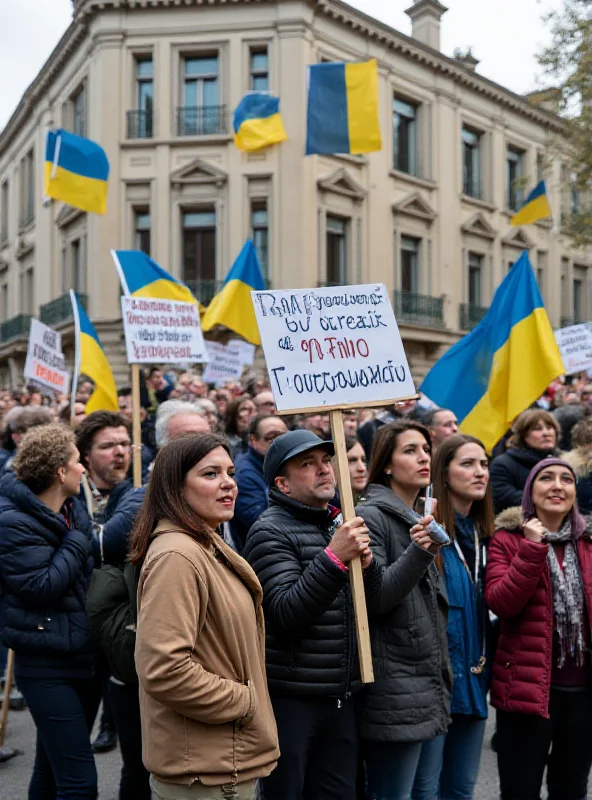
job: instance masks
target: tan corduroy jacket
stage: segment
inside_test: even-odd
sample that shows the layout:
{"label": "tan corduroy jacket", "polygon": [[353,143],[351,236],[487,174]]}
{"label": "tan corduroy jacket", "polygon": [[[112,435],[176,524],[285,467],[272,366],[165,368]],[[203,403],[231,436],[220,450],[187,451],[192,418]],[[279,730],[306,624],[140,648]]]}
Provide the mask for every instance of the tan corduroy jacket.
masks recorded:
{"label": "tan corduroy jacket", "polygon": [[215,538],[209,547],[204,546],[169,522],[161,521],[156,529],[141,572],[138,590],[138,620],[136,650],[136,663],[139,680],[144,764],[160,781],[188,786],[197,781],[207,785],[218,785],[245,781],[266,776],[274,769],[279,755],[277,730],[267,688],[265,665],[265,639],[261,587],[251,567],[219,538]]}

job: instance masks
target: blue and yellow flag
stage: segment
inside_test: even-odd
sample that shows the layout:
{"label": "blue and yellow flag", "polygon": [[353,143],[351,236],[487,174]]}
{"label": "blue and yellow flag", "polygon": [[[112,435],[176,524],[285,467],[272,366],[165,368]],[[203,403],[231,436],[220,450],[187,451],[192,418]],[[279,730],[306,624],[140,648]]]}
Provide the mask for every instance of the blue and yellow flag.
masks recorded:
{"label": "blue and yellow flag", "polygon": [[161,267],[147,255],[141,251],[131,250],[110,250],[117,268],[124,294],[138,297],[162,299],[193,304],[197,304],[197,300],[188,287]]}
{"label": "blue and yellow flag", "polygon": [[517,226],[531,224],[553,215],[549,200],[546,180],[543,179],[532,191],[519,211],[513,217],[511,221],[512,226]]}
{"label": "blue and yellow flag", "polygon": [[[118,411],[119,407],[116,385],[108,360],[103,350],[96,331],[74,291],[70,289],[70,296],[72,304],[75,327],[75,342],[76,352],[75,381],[77,382],[79,375],[84,374],[92,380],[95,386],[94,391],[86,405],[86,414],[99,410]],[[75,396],[75,387],[73,387],[73,396]]]}
{"label": "blue and yellow flag", "polygon": [[109,162],[103,149],[94,142],[60,129],[55,131],[49,131],[47,135],[45,163],[45,195],[85,211],[101,214],[106,214]]}
{"label": "blue and yellow flag", "polygon": [[279,108],[279,99],[266,93],[254,92],[248,94],[241,100],[234,113],[233,126],[235,143],[238,148],[246,152],[252,152],[284,141],[288,138],[284,128]]}
{"label": "blue and yellow flag", "polygon": [[306,154],[339,154],[346,153],[357,154],[382,150],[382,144],[379,121],[378,100],[378,76],[376,59],[359,63],[324,63],[308,66],[308,101]]}
{"label": "blue and yellow flag", "polygon": [[514,419],[544,393],[547,386],[564,371],[564,366],[529,260],[527,252],[523,252],[497,290],[488,313],[478,325],[440,358],[429,373],[420,388],[425,395],[439,406],[454,411],[460,421],[461,430],[480,439],[489,452],[511,426]]}
{"label": "blue and yellow flag", "polygon": [[257,345],[261,343],[260,337],[251,295],[252,290],[265,290],[265,283],[252,240],[247,240],[233,265],[224,282],[221,291],[213,298],[204,315],[201,323],[203,331],[209,331],[216,325],[222,325],[237,333],[250,343]]}

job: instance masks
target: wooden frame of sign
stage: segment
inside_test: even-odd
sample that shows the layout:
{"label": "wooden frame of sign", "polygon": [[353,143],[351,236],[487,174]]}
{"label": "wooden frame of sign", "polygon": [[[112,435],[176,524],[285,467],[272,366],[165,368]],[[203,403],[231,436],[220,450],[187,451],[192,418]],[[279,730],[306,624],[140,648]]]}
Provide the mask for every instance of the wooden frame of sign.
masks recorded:
{"label": "wooden frame of sign", "polygon": [[[342,507],[343,521],[347,522],[355,518],[355,507],[349,472],[343,420],[343,412],[355,408],[373,408],[387,406],[389,401],[381,401],[337,406],[322,406],[297,410],[286,410],[278,411],[278,415],[329,413],[330,417],[333,442],[335,447],[336,475]],[[371,683],[374,679],[368,619],[361,560],[357,558],[349,563],[351,589],[355,615],[361,675],[362,683]],[[417,399],[418,394],[393,400],[391,404]]]}
{"label": "wooden frame of sign", "polygon": [[[350,409],[390,406],[417,398],[398,327],[386,288],[382,283],[307,289],[255,291],[251,294],[278,414],[283,415],[326,413],[330,415],[336,459],[338,483],[344,521],[351,521],[356,515],[350,481],[342,413]],[[357,558],[349,562],[350,577],[357,632],[361,677],[364,684],[374,681],[367,611],[361,560]]]}

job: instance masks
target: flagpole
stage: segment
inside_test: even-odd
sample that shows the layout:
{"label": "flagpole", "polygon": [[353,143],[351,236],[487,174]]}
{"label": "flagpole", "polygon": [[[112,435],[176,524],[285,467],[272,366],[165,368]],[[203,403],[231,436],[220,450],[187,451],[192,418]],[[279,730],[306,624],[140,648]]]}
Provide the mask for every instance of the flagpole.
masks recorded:
{"label": "flagpole", "polygon": [[56,144],[54,154],[54,159],[52,167],[52,171],[50,175],[50,180],[54,180],[56,176],[59,165],[59,159],[61,148],[62,139],[61,134],[58,134],[56,138]]}
{"label": "flagpole", "polygon": [[78,381],[81,361],[80,344],[80,320],[78,306],[78,302],[74,290],[71,289],[69,293],[72,305],[74,324],[75,352],[75,359],[73,379],[71,390],[70,413],[71,423],[73,424],[75,417],[75,406]]}
{"label": "flagpole", "polygon": [[[140,397],[140,365],[136,363],[130,365],[131,369],[132,385],[132,439],[133,481],[135,489],[142,487],[142,471],[141,452],[142,448],[141,435],[141,418],[140,414],[141,410]],[[129,287],[116,252],[113,248],[110,252],[113,259],[120,280],[124,295],[130,297]]]}

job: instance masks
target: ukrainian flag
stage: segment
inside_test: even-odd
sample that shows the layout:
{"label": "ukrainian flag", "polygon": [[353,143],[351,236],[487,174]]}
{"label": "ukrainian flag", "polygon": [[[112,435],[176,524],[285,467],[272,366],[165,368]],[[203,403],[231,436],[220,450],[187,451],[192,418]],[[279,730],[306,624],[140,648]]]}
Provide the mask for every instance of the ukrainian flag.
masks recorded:
{"label": "ukrainian flag", "polygon": [[96,143],[60,129],[55,131],[49,131],[47,135],[45,163],[45,195],[85,211],[101,214],[106,214],[107,192],[107,184],[109,172],[109,162],[103,149]]}
{"label": "ukrainian flag", "polygon": [[162,299],[193,304],[197,304],[197,300],[188,287],[161,267],[147,255],[141,251],[111,250],[111,254],[117,268],[124,294],[137,297]]}
{"label": "ukrainian flag", "polygon": [[490,451],[510,427],[515,418],[541,396],[548,385],[565,371],[561,356],[529,260],[527,252],[523,252],[497,290],[488,313],[472,332],[462,339],[440,358],[425,379],[420,388],[425,395],[439,406],[454,411],[461,423],[461,430],[480,439]]}
{"label": "ukrainian flag", "polygon": [[266,93],[253,92],[246,95],[239,104],[234,113],[233,126],[235,143],[238,148],[246,152],[253,152],[288,139],[285,131],[279,109],[279,99]]}
{"label": "ukrainian flag", "polygon": [[360,63],[324,63],[308,66],[308,101],[306,154],[337,154],[346,153],[357,154],[381,150],[382,145],[379,121],[378,100],[378,76],[376,59]]}
{"label": "ukrainian flag", "polygon": [[511,221],[512,226],[517,226],[531,224],[553,215],[550,205],[546,180],[543,179],[532,191],[519,211],[513,217]]}
{"label": "ukrainian flag", "polygon": [[[108,361],[94,327],[91,322],[74,291],[70,289],[70,296],[72,304],[75,327],[76,359],[75,374],[76,381],[81,373],[87,376],[94,382],[95,389],[86,405],[86,414],[99,410],[118,411],[119,407],[115,381]],[[75,396],[75,387],[72,392]]]}
{"label": "ukrainian flag", "polygon": [[216,325],[222,325],[237,333],[250,343],[257,345],[261,343],[251,295],[252,290],[265,290],[265,283],[252,240],[247,240],[226,278],[220,292],[213,298],[204,315],[201,322],[202,330],[209,331]]}

